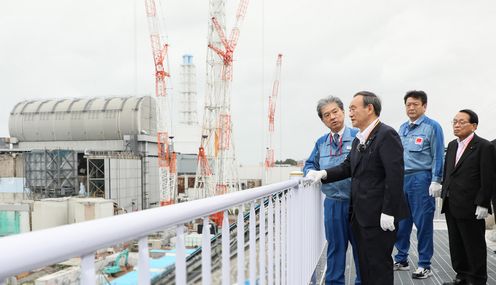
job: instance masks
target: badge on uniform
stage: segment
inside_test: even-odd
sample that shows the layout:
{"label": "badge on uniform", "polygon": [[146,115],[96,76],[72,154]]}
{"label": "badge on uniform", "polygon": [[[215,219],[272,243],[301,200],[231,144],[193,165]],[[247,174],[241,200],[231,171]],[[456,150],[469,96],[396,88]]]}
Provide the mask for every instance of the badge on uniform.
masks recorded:
{"label": "badge on uniform", "polygon": [[423,143],[423,138],[421,137],[417,137],[415,140],[415,144],[419,145]]}

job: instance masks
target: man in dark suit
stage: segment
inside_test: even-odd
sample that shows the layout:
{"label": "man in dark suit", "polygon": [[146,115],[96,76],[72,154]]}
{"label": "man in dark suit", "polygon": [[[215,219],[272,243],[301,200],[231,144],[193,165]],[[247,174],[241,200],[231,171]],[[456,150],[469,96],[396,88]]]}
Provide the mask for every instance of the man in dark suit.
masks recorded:
{"label": "man in dark suit", "polygon": [[453,281],[442,283],[446,285],[472,284],[474,285],[487,284],[487,253],[485,237],[485,219],[491,211],[490,203],[495,181],[495,168],[494,147],[490,142],[478,136],[474,133],[478,125],[478,115],[472,110],[465,109],[458,112],[452,122],[454,134],[457,138],[449,143],[446,154],[444,168],[442,193],[443,203],[441,212],[445,213],[448,230],[450,251],[452,266],[457,275]]}
{"label": "man in dark suit", "polygon": [[352,125],[360,130],[352,144],[352,150],[344,162],[337,166],[329,169],[309,172],[306,177],[325,183],[341,180],[350,177],[352,178],[350,215],[353,234],[357,241],[360,272],[363,285],[375,284],[380,285],[392,285],[394,280],[393,273],[393,264],[391,255],[396,238],[396,229],[399,221],[408,215],[408,207],[405,200],[403,189],[404,166],[403,155],[403,148],[398,134],[394,129],[380,122],[381,103],[379,99],[373,92],[362,91],[355,94],[349,108]]}

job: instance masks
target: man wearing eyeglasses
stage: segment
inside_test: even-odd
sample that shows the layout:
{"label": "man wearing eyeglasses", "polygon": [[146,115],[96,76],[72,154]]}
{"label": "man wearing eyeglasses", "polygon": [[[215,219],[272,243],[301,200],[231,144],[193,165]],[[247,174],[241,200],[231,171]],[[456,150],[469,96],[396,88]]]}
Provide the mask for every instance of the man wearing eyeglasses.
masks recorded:
{"label": "man wearing eyeglasses", "polygon": [[396,246],[398,252],[394,257],[395,261],[393,269],[405,271],[409,270],[408,253],[410,246],[410,237],[414,223],[417,231],[418,268],[412,274],[413,279],[424,279],[433,275],[431,268],[431,259],[433,255],[433,221],[435,209],[435,197],[440,197],[444,150],[444,140],[442,128],[437,122],[425,115],[427,104],[427,94],[423,91],[412,90],[406,93],[404,100],[407,115],[409,120],[400,126],[399,133],[404,150],[405,175],[404,180],[404,192],[410,211],[410,216],[399,223]]}
{"label": "man wearing eyeglasses", "polygon": [[380,100],[373,92],[361,91],[354,95],[349,108],[352,125],[360,130],[352,144],[351,152],[340,165],[328,169],[308,172],[307,177],[313,180],[328,183],[351,177],[351,222],[353,236],[357,242],[361,280],[363,285],[394,285],[393,264],[391,256],[396,238],[396,228],[400,220],[408,216],[408,207],[404,198],[403,185],[404,166],[403,157],[403,149],[399,135],[394,129],[380,122],[381,104]]}
{"label": "man wearing eyeglasses", "polygon": [[494,146],[488,141],[475,134],[479,122],[477,114],[473,111],[468,109],[463,109],[458,112],[453,120],[453,132],[457,138],[449,143],[446,154],[444,169],[442,191],[443,204],[441,213],[445,213],[448,230],[451,261],[453,269],[456,273],[455,279],[442,285],[459,285],[463,284],[478,285],[487,284],[487,254],[485,236],[485,219],[491,211],[490,203],[496,177],[495,168]]}
{"label": "man wearing eyeglasses", "polygon": [[[325,277],[325,284],[345,284],[346,253],[348,246],[348,241],[352,244],[357,276],[355,280],[355,285],[361,284],[358,267],[358,258],[354,240],[351,234],[351,229],[349,223],[349,205],[351,186],[350,178],[336,182],[322,185],[320,190],[325,194],[324,207],[324,218],[325,234],[327,242],[327,265]],[[318,101],[317,108],[317,114],[326,127],[331,130],[316,141],[315,145],[309,157],[305,163],[304,172],[306,174],[311,170],[319,170],[338,165],[344,160],[349,153],[351,149],[352,142],[358,130],[344,126],[344,110],[342,101],[338,98],[333,96],[329,96]]]}

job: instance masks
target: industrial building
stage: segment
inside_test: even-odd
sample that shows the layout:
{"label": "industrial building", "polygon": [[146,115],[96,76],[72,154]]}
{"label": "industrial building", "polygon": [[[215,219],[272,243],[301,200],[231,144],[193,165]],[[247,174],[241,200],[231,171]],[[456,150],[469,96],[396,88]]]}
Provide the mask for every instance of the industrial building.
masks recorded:
{"label": "industrial building", "polygon": [[[124,213],[158,206],[160,201],[157,149],[156,128],[156,110],[155,99],[148,96],[142,97],[120,97],[23,101],[14,106],[9,118],[10,137],[1,140],[0,159],[0,212],[4,220],[10,221],[8,226],[4,223],[3,235],[48,227],[48,224],[33,223],[34,219],[29,220],[30,214],[36,209],[46,209],[53,207],[53,211],[47,210],[43,212],[45,217],[51,214],[60,216],[60,211],[67,212],[68,203],[63,197],[77,197],[101,198],[114,201],[114,213]],[[200,128],[195,120],[190,119],[179,123],[176,127],[177,133],[176,143],[178,183],[176,200],[180,202],[200,198],[201,194],[194,188],[198,160],[193,146],[199,142]],[[262,165],[240,167],[240,189],[246,189],[285,179],[293,169],[271,168],[269,177],[265,173]],[[74,219],[63,218],[51,226],[74,222]],[[193,99],[183,106],[191,114]],[[191,69],[191,58],[185,58],[185,68]],[[93,200],[90,204],[97,208],[104,202]],[[191,97],[191,89],[186,96]],[[79,215],[72,213],[68,213],[64,215]],[[274,175],[283,171],[283,175]]]}
{"label": "industrial building", "polygon": [[9,118],[9,126],[10,138],[3,139],[0,157],[0,202],[10,203],[9,208],[16,208],[11,203],[21,203],[26,200],[35,200],[73,196],[98,197],[114,201],[114,210],[125,212],[135,211],[155,206],[159,203],[156,131],[156,109],[155,100],[149,96],[137,97],[126,97],[44,100],[33,100],[20,102],[13,108]]}

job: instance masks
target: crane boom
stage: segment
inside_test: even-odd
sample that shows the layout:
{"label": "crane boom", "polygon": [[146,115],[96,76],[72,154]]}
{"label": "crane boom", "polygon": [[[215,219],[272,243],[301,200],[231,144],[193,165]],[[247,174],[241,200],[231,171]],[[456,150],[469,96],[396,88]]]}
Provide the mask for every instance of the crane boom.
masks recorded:
{"label": "crane boom", "polygon": [[177,177],[176,166],[176,154],[171,152],[172,146],[172,137],[168,134],[166,117],[167,111],[166,97],[167,93],[167,86],[166,82],[170,74],[167,67],[167,60],[168,44],[162,41],[158,15],[157,14],[157,8],[155,0],[145,0],[145,8],[149,29],[151,46],[155,69],[155,92],[157,104],[157,154],[159,173],[160,203],[161,206],[174,203],[177,185],[176,181]]}
{"label": "crane boom", "polygon": [[[235,23],[227,38],[224,23],[223,0],[210,0],[211,6],[211,21],[209,29],[208,53],[207,62],[209,79],[206,93],[204,119],[202,129],[202,137],[198,159],[198,168],[195,181],[195,188],[199,191],[203,191],[204,197],[240,190],[240,186],[235,159],[235,154],[232,131],[233,127],[230,106],[230,91],[233,75],[233,55],[239,39],[240,27],[244,19],[249,0],[240,0],[237,10]],[[215,219],[217,223],[221,223],[221,214]]]}
{"label": "crane boom", "polygon": [[273,167],[275,163],[274,156],[273,141],[274,125],[276,106],[279,89],[281,72],[282,58],[282,54],[278,54],[276,62],[275,78],[274,79],[272,91],[271,95],[269,97],[268,115],[269,123],[269,145],[267,148],[265,163],[265,168]]}

